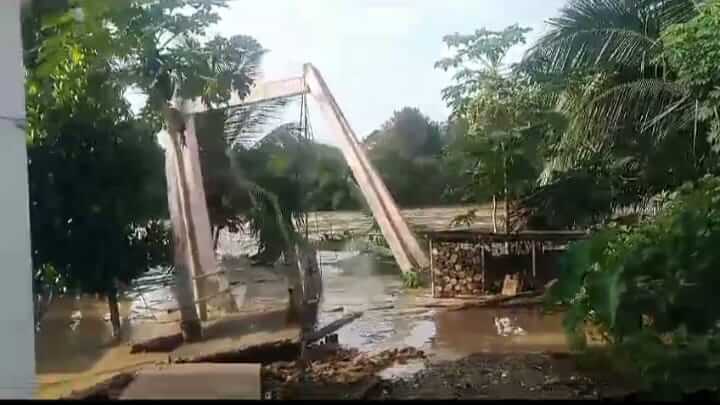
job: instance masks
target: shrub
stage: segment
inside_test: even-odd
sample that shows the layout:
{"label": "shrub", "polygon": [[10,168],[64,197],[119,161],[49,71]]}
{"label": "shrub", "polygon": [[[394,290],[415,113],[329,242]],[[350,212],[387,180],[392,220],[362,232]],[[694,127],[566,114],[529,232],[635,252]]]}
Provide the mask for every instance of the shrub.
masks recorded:
{"label": "shrub", "polygon": [[549,295],[553,303],[570,304],[565,319],[565,326],[572,342],[582,348],[587,327],[597,328],[618,355],[627,356],[637,368],[646,389],[665,396],[716,388],[719,382],[720,362],[720,296],[716,289],[720,282],[720,179],[709,177],[681,187],[658,216],[632,228],[610,227],[595,235],[592,239],[574,244],[563,258],[561,279],[552,288]]}

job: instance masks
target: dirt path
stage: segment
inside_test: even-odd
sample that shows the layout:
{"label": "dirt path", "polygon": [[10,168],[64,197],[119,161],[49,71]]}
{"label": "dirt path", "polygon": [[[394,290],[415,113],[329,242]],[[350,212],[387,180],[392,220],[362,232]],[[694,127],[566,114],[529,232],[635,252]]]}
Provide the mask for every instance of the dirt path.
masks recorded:
{"label": "dirt path", "polygon": [[370,393],[369,398],[376,399],[544,399],[596,399],[621,397],[632,391],[610,375],[590,375],[577,369],[574,359],[568,355],[534,354],[475,354],[460,360],[433,365],[406,380],[384,381]]}
{"label": "dirt path", "polygon": [[369,399],[380,400],[393,399],[398,400],[421,399],[598,399],[621,398],[632,392],[631,388],[625,386],[625,382],[608,374],[589,373],[579,371],[573,356],[557,354],[475,354],[459,360],[437,364],[427,364],[425,369],[409,378],[389,380],[383,380],[374,375],[369,375],[348,383],[320,382],[311,377],[304,382],[291,382],[280,385],[277,380],[265,375],[263,383],[265,394],[275,399]]}

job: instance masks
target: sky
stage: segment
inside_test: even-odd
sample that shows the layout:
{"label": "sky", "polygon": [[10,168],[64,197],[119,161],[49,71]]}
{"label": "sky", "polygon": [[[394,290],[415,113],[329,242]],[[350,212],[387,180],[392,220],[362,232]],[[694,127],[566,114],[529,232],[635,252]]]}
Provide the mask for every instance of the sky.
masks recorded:
{"label": "sky", "polygon": [[[416,107],[433,120],[444,121],[449,112],[441,98],[441,89],[450,83],[450,74],[433,68],[435,61],[449,55],[441,37],[451,33],[470,33],[482,27],[498,30],[515,23],[534,29],[528,36],[528,45],[546,29],[545,21],[555,15],[566,0],[231,0],[230,8],[221,10],[222,20],[212,31],[225,37],[240,34],[254,36],[268,51],[263,62],[263,80],[272,80],[300,76],[303,63],[310,62],[318,68],[357,135],[362,139],[404,106]],[[316,141],[335,144],[322,118],[311,103],[309,107]],[[520,60],[525,49],[518,47],[508,55],[509,62]],[[287,120],[299,117],[299,106],[286,111]]]}

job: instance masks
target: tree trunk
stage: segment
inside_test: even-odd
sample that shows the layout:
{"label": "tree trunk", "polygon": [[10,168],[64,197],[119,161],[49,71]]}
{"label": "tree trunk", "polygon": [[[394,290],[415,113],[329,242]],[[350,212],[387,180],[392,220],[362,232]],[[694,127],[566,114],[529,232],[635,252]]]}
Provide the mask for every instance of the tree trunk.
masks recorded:
{"label": "tree trunk", "polygon": [[492,216],[493,232],[497,233],[497,198],[495,194],[493,194],[492,201]]}
{"label": "tree trunk", "polygon": [[120,318],[118,301],[117,296],[117,289],[114,287],[109,290],[107,294],[107,299],[110,315],[110,321],[111,321],[113,337],[117,339],[120,337],[121,331],[121,325]]}
{"label": "tree trunk", "polygon": [[510,231],[509,222],[509,204],[508,200],[509,195],[508,188],[508,165],[507,158],[505,158],[504,163],[504,201],[505,205],[504,208],[504,224],[505,232],[507,235]]}

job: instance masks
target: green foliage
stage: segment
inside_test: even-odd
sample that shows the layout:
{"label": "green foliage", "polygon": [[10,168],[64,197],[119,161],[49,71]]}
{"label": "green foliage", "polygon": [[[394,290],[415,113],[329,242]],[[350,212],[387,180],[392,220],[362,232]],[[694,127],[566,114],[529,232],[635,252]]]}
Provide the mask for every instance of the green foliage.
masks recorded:
{"label": "green foliage", "polygon": [[225,38],[217,36],[205,41],[208,27],[220,20],[216,9],[226,6],[226,0],[175,0],[159,1],[137,0],[121,2],[110,0],[70,0],[73,9],[48,15],[41,19],[42,24],[40,34],[50,38],[32,50],[36,60],[34,68],[40,77],[57,77],[57,72],[69,60],[76,60],[86,55],[92,55],[87,67],[88,73],[105,72],[121,87],[136,89],[148,96],[142,115],[148,123],[152,122],[155,129],[159,129],[162,121],[160,113],[165,104],[175,97],[198,98],[207,105],[223,105],[234,92],[241,98],[248,94],[258,69],[258,54],[265,52],[254,39],[244,36]]}
{"label": "green foliage", "polygon": [[716,68],[716,61],[720,54],[720,3],[716,1],[709,1],[704,3],[696,17],[684,23],[672,26],[663,34],[664,55],[670,65],[676,73],[679,82],[689,87],[695,100],[694,120],[699,121],[709,128],[707,137],[716,153],[720,147],[720,90],[720,76]]}
{"label": "green foliage", "polygon": [[[477,92],[481,91],[486,80],[504,73],[503,61],[508,51],[515,46],[525,43],[525,36],[531,30],[517,25],[507,27],[501,31],[493,31],[483,28],[469,35],[454,34],[445,36],[443,40],[450,49],[455,51],[454,55],[436,62],[435,67],[446,71],[450,69],[457,69],[453,77],[454,84],[444,89],[442,93],[444,102],[445,100],[452,110],[454,115],[461,115],[461,111],[474,96]],[[473,67],[479,64],[479,68]]]}
{"label": "green foliage", "polygon": [[442,160],[442,154],[445,141],[443,130],[438,123],[432,121],[415,108],[406,107],[398,111],[377,130],[367,136],[363,142],[368,151],[368,157],[371,161],[393,196],[400,205],[406,207],[436,205],[443,201],[442,192],[451,181],[452,174],[445,169]]}
{"label": "green foliage", "polygon": [[302,231],[304,213],[313,210],[353,208],[357,206],[357,197],[352,187],[350,173],[339,151],[335,148],[304,139],[295,124],[286,124],[277,128],[252,147],[248,149],[238,146],[228,151],[232,164],[231,169],[233,177],[241,174],[247,184],[262,186],[263,193],[258,194],[240,184],[238,190],[243,194],[250,192],[251,204],[248,211],[235,210],[233,214],[251,222],[249,230],[259,239],[260,250],[258,258],[264,261],[274,261],[287,245],[283,232],[293,234],[297,231]]}
{"label": "green foliage", "polygon": [[[30,189],[34,264],[40,281],[58,280],[85,291],[113,293],[115,280],[127,282],[150,267],[170,263],[163,158],[154,136],[161,124],[161,110],[174,97],[199,98],[207,105],[223,104],[235,92],[241,97],[249,92],[263,49],[251,38],[242,36],[204,40],[207,28],[219,19],[215,10],[226,2],[220,0],[198,1],[185,0],[151,1],[74,0],[54,2],[35,1],[22,18],[27,78],[28,151],[30,160]],[[131,87],[149,96],[139,121],[131,112],[123,94]],[[212,211],[213,219],[224,214]]]}
{"label": "green foliage", "polygon": [[720,75],[714,67],[713,62],[720,54],[720,22],[719,18],[720,12],[720,4],[716,1],[708,1],[701,7],[697,16],[686,22],[669,27],[663,35],[662,39],[667,60],[681,80],[697,86],[705,86],[710,83],[717,84],[720,80]]}
{"label": "green foliage", "polygon": [[231,233],[238,233],[244,228],[240,214],[252,209],[252,203],[246,191],[237,185],[233,176],[230,158],[227,152],[229,147],[224,135],[226,122],[226,112],[221,109],[195,115],[196,134],[198,138],[201,167],[210,224],[213,232],[214,243],[217,243],[220,230],[225,229]]}
{"label": "green foliage", "polygon": [[[714,124],[701,122],[704,104],[696,100],[691,86],[684,80],[676,80],[677,70],[672,62],[674,32],[698,20],[699,2],[680,0],[654,0],[631,2],[616,0],[571,0],[550,23],[551,28],[528,52],[519,69],[545,90],[556,111],[565,116],[567,125],[547,146],[544,156],[545,166],[539,180],[539,187],[523,199],[523,205],[532,222],[561,227],[585,225],[610,218],[615,209],[642,206],[655,195],[717,170],[717,158],[706,135]],[[570,187],[582,186],[586,193],[568,193]],[[564,202],[560,196],[565,193],[568,198]]]}
{"label": "green foliage", "polygon": [[562,272],[563,276],[550,292],[553,301],[571,304],[564,325],[572,335],[581,336],[588,325],[596,326],[619,351],[630,357],[649,388],[673,392],[717,388],[717,374],[720,370],[720,315],[717,310],[719,299],[713,288],[720,280],[720,274],[717,270],[720,260],[716,247],[720,240],[720,179],[708,177],[680,189],[658,217],[631,229],[611,228],[597,234],[590,240],[574,244],[565,257]]}
{"label": "green foliage", "polygon": [[421,287],[420,277],[419,273],[413,271],[409,271],[402,274],[403,282],[404,287],[410,289],[416,289]]}
{"label": "green foliage", "polygon": [[[467,132],[462,136],[455,138],[448,149],[447,160],[471,179],[466,195],[476,201],[486,201],[491,198],[502,196],[508,204],[521,195],[532,189],[542,167],[542,144],[552,131],[556,123],[548,112],[542,89],[531,82],[523,75],[512,72],[503,62],[507,52],[515,46],[524,43],[528,29],[515,25],[498,32],[482,29],[471,35],[455,35],[446,37],[445,42],[456,51],[453,57],[439,61],[435,66],[445,69],[454,68],[458,70],[454,78],[456,84],[445,89],[444,95],[456,118],[467,124]],[[481,66],[474,69],[467,66]]]}
{"label": "green foliage", "polygon": [[33,263],[36,269],[54,268],[68,286],[79,288],[83,291],[104,293],[113,290],[114,279],[127,283],[150,267],[169,264],[169,240],[165,222],[159,220],[167,218],[162,152],[146,127],[134,122],[117,122],[113,119],[96,115],[62,120],[55,123],[57,132],[35,141],[28,146],[33,256]]}

